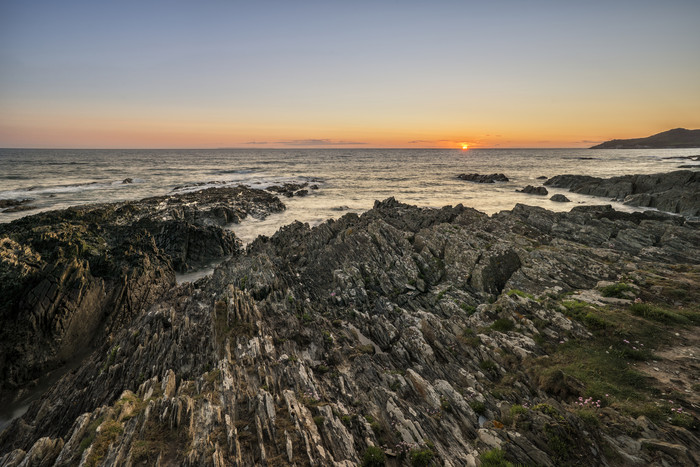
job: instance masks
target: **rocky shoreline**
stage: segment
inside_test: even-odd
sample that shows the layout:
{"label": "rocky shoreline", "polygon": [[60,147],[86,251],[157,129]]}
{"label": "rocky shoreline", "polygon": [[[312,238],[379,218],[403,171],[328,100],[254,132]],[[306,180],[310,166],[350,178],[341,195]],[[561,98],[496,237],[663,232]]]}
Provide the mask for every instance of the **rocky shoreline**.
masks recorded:
{"label": "rocky shoreline", "polygon": [[165,292],[175,285],[175,272],[183,272],[214,259],[239,254],[241,246],[231,231],[221,228],[226,224],[239,221],[248,215],[262,217],[285,208],[277,197],[261,191],[238,187],[208,189],[199,192],[149,198],[140,201],[78,207],[29,216],[7,224],[0,224],[0,294],[3,298],[0,309],[0,394],[19,388],[29,381],[84,352],[94,340],[98,341],[126,326],[140,313],[158,301]]}
{"label": "rocky shoreline", "polygon": [[[405,205],[389,197],[362,215],[350,214],[314,227],[295,222],[270,237],[260,237],[243,252],[222,225],[248,215],[262,216],[284,207],[277,197],[240,187],[230,192],[199,193],[41,214],[0,226],[3,280],[4,293],[15,298],[2,311],[3,387],[21,388],[32,376],[93,335],[95,350],[0,434],[0,465],[447,465],[700,465],[698,335],[700,320],[700,225],[685,218],[657,212],[621,213],[608,206],[579,206],[564,214],[522,205],[492,216],[461,206],[431,209]],[[175,287],[173,274],[217,253],[231,256],[204,279]]]}
{"label": "rocky shoreline", "polygon": [[560,188],[566,188],[575,193],[604,197],[633,206],[655,208],[659,210],[696,218],[700,218],[700,171],[682,170],[664,174],[640,175],[627,175],[605,179],[580,175],[558,175],[546,181],[544,185]]}

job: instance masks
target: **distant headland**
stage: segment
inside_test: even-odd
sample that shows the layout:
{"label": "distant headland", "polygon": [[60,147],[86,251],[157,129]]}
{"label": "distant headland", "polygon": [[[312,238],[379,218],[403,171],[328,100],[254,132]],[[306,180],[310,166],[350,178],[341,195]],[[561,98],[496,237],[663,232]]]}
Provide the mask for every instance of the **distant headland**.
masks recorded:
{"label": "distant headland", "polygon": [[647,137],[632,139],[616,139],[608,141],[592,147],[590,149],[644,149],[648,148],[652,149],[671,148],[700,148],[700,129],[690,130],[682,128],[676,128]]}

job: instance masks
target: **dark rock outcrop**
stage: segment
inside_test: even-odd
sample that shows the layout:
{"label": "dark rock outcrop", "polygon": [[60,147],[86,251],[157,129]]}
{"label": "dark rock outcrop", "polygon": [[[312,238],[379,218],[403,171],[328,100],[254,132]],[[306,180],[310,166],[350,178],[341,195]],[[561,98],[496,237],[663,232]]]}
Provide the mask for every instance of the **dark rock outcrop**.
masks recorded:
{"label": "dark rock outcrop", "polygon": [[551,201],[558,202],[570,202],[570,201],[565,195],[561,194],[554,194],[550,199]]}
{"label": "dark rock outcrop", "polygon": [[237,253],[241,247],[233,233],[220,227],[226,223],[237,222],[247,215],[260,216],[285,208],[279,199],[265,192],[239,187],[206,190],[199,192],[151,198],[140,201],[78,207],[43,213],[0,225],[0,326],[0,391],[12,391],[43,373],[86,351],[92,344],[108,337],[129,324],[133,318],[156,302],[175,282],[175,272],[187,270],[214,259]]}
{"label": "dark rock outcrop", "polygon": [[13,212],[17,212],[31,210],[37,207],[28,204],[33,200],[29,199],[24,199],[20,200],[10,199],[0,199],[0,213],[5,212],[9,213]]}
{"label": "dark rock outcrop", "polygon": [[461,174],[456,177],[462,180],[469,181],[477,183],[488,183],[503,182],[507,182],[510,180],[504,174],[500,173],[496,173],[488,175],[484,175],[476,173],[471,173],[467,174]]}
{"label": "dark rock outcrop", "polygon": [[539,186],[536,187],[531,185],[527,185],[526,187],[521,190],[516,190],[516,192],[520,192],[522,193],[538,195],[542,196],[546,196],[548,193],[547,189],[545,187]]}
{"label": "dark rock outcrop", "polygon": [[[287,197],[300,196],[306,196],[308,193],[307,187],[309,186],[308,181],[300,184],[296,183],[286,183],[282,185],[274,185],[267,188],[267,191],[274,193],[283,195]],[[317,187],[314,189],[318,189],[317,185],[313,185]]]}
{"label": "dark rock outcrop", "polygon": [[[428,460],[447,465],[477,465],[482,452],[498,448],[509,462],[526,465],[697,464],[700,444],[689,417],[688,429],[627,414],[611,395],[602,408],[582,407],[588,383],[555,366],[576,346],[594,342],[592,326],[613,326],[573,298],[584,292],[601,301],[600,281],[651,281],[669,267],[689,281],[698,271],[700,230],[680,217],[654,213],[620,213],[607,206],[581,207],[564,214],[521,205],[491,217],[463,206],[434,209],[411,207],[389,198],[362,215],[350,214],[314,227],[299,223],[288,225],[269,238],[260,236],[245,252],[222,263],[209,278],[172,289],[107,340],[77,370],[69,374],[0,435],[0,463],[120,465],[154,464],[207,465],[357,465],[372,446],[394,466]],[[623,330],[612,332],[611,356],[628,379],[634,376],[621,341],[631,327],[628,319]]]}
{"label": "dark rock outcrop", "polygon": [[580,175],[558,175],[546,181],[544,185],[560,188],[566,188],[575,193],[604,197],[618,201],[634,206],[655,208],[659,210],[691,217],[700,217],[700,172],[685,170],[667,173],[646,175],[630,175],[614,177],[606,179]]}

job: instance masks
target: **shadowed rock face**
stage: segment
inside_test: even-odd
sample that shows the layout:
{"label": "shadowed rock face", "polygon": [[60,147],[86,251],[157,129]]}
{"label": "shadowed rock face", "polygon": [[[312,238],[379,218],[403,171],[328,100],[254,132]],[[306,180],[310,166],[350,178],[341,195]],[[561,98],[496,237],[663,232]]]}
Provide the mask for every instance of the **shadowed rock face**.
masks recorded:
{"label": "shadowed rock face", "polygon": [[696,171],[683,170],[664,174],[640,175],[631,175],[614,177],[607,179],[578,175],[559,175],[546,180],[545,185],[560,188],[567,188],[571,191],[576,193],[611,198],[629,205],[643,207],[651,207],[664,211],[691,217],[700,217],[700,172]]}
{"label": "shadowed rock face", "polygon": [[233,233],[219,227],[227,223],[237,222],[248,214],[262,216],[269,212],[284,209],[284,205],[275,197],[266,193],[244,188],[226,188],[148,199],[142,201],[79,207],[39,214],[0,226],[0,338],[0,390],[14,388],[88,349],[94,339],[101,339],[127,325],[141,311],[148,308],[175,283],[175,271],[183,271],[213,259],[237,253],[240,248]]}
{"label": "shadowed rock face", "polygon": [[[606,456],[640,464],[693,462],[700,443],[692,431],[653,424],[606,408],[604,425],[591,425],[577,414],[574,403],[584,384],[564,373],[536,374],[531,371],[560,340],[588,340],[591,334],[581,322],[565,317],[549,295],[591,289],[601,280],[616,281],[633,266],[684,263],[687,269],[700,264],[698,227],[669,215],[615,212],[609,206],[580,208],[562,214],[520,205],[491,217],[463,206],[421,210],[390,199],[359,216],[352,213],[314,228],[296,222],[252,243],[245,252],[222,263],[209,278],[172,289],[114,334],[75,371],[65,377],[21,418],[0,435],[0,463],[39,462],[73,465],[82,461],[103,465],[171,463],[185,465],[357,465],[370,445],[380,445],[392,465],[407,465],[421,454],[446,465],[476,465],[479,453],[499,446],[513,462],[538,465],[605,464]],[[530,404],[510,422],[503,423],[512,404]],[[631,432],[653,444],[668,449],[644,450]]]}

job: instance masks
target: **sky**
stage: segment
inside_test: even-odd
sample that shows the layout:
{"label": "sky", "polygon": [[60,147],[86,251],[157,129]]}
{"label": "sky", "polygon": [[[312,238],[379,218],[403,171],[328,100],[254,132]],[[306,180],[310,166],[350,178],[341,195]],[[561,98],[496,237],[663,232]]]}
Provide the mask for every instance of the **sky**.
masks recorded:
{"label": "sky", "polygon": [[392,1],[386,0],[258,1],[0,0],[0,147],[69,148],[366,147],[574,147],[587,147],[607,139],[641,137],[678,127],[700,129],[700,0],[588,0]]}

